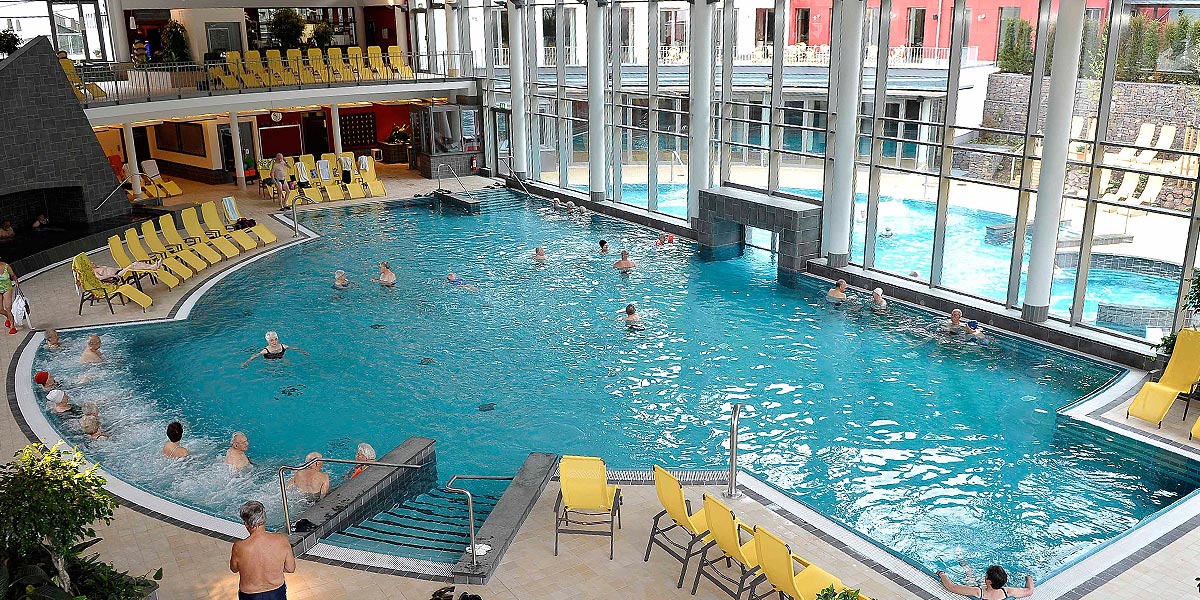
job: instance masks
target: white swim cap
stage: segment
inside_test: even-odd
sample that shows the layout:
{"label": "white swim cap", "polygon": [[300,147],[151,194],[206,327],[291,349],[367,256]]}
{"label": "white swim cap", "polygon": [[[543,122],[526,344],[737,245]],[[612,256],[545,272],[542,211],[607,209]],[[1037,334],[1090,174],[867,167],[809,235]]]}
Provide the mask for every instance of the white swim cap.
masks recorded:
{"label": "white swim cap", "polygon": [[48,393],[48,400],[52,402],[57,404],[62,400],[65,395],[65,392],[59,389],[55,389]]}
{"label": "white swim cap", "polygon": [[878,287],[874,289],[873,292],[882,296],[883,294],[883,289]]}

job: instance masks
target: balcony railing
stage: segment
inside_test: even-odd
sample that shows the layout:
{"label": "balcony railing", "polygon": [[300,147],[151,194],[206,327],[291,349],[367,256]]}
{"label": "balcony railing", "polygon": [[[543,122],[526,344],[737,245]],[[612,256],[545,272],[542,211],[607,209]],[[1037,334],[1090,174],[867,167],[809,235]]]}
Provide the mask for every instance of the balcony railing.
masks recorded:
{"label": "balcony railing", "polygon": [[[543,48],[542,63],[538,66],[557,66],[559,48],[551,46]],[[576,48],[572,47],[567,47],[563,49],[564,51],[564,66],[577,66],[581,64],[577,56]]]}
{"label": "balcony railing", "polygon": [[140,65],[129,63],[80,62],[76,64],[76,73],[67,75],[77,96],[84,105],[139,102],[288,89],[306,89],[361,85],[375,85],[415,81],[434,81],[482,76],[482,72],[476,69],[473,54],[468,52],[411,55],[363,57],[340,62],[312,61],[307,59],[252,62],[209,61],[204,63],[171,63]]}

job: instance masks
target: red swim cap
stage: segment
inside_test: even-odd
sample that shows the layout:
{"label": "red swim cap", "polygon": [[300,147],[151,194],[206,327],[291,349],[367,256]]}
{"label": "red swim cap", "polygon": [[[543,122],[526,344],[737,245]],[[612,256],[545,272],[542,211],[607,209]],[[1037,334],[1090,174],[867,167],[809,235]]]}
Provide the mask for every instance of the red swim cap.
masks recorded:
{"label": "red swim cap", "polygon": [[49,378],[49,373],[45,371],[40,371],[35,374],[34,379],[35,383],[41,385],[45,385]]}

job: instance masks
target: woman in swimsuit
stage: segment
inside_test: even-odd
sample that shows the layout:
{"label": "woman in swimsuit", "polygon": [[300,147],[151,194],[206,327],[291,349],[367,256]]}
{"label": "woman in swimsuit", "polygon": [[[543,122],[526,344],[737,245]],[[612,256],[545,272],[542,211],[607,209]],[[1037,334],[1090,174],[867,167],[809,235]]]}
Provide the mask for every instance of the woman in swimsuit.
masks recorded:
{"label": "woman in swimsuit", "polygon": [[1006,600],[1012,598],[1023,598],[1032,595],[1034,591],[1034,582],[1031,576],[1026,576],[1024,588],[1015,588],[1003,587],[1009,578],[1006,572],[1001,566],[994,565],[987,568],[985,576],[985,584],[978,586],[959,585],[952,582],[944,571],[937,571],[937,575],[945,589],[953,593],[973,598],[980,598],[984,600]]}
{"label": "woman in swimsuit", "polygon": [[241,365],[244,368],[250,364],[254,359],[260,356],[265,360],[282,360],[287,350],[294,350],[307,356],[311,356],[307,352],[301,349],[288,346],[280,343],[277,333],[273,331],[266,331],[265,336],[267,344],[263,349],[253,355]]}
{"label": "woman in swimsuit", "polygon": [[443,283],[443,287],[448,284],[452,286],[456,286],[468,291],[475,292],[479,292],[478,288],[470,284],[464,279],[458,276],[454,272],[450,272],[447,276],[445,282]]}
{"label": "woman in swimsuit", "polygon": [[14,288],[18,282],[17,277],[8,263],[0,261],[0,312],[5,318],[4,326],[9,328],[8,334],[16,334],[17,331],[14,326],[15,320],[11,311],[13,302]]}

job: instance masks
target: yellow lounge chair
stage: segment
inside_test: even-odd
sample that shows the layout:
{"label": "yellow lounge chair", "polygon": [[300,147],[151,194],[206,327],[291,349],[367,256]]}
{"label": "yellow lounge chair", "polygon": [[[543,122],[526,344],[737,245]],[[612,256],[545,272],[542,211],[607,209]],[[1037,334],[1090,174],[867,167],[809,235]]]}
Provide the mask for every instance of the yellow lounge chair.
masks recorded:
{"label": "yellow lounge chair", "polygon": [[137,231],[134,227],[125,231],[124,236],[125,242],[131,256],[136,260],[142,262],[150,263],[163,256],[152,256],[142,244]]}
{"label": "yellow lounge chair", "polygon": [[141,222],[141,231],[143,239],[151,253],[165,257],[171,255],[174,251],[181,248],[173,245],[169,247],[160,240],[157,230],[152,219]]}
{"label": "yellow lounge chair", "polygon": [[165,179],[162,175],[155,159],[148,159],[141,162],[143,175],[150,180],[153,185],[157,185],[165,196],[175,196],[183,194],[182,190],[175,182]]}
{"label": "yellow lounge chair", "polygon": [[[656,544],[683,564],[676,587],[682,589],[688,564],[693,556],[699,556],[703,547],[702,541],[708,536],[708,527],[703,508],[692,514],[690,504],[686,499],[679,480],[662,467],[655,464],[653,468],[656,492],[664,510],[655,516],[643,562],[648,562],[651,551]],[[681,528],[688,539],[686,546],[669,538],[666,533]],[[670,517],[671,524],[664,526],[659,524],[663,517]]]}
{"label": "yellow lounge chair", "polygon": [[346,196],[340,183],[340,179],[334,180],[332,174],[332,165],[328,160],[322,159],[315,164],[317,164],[318,178],[312,181],[315,187],[322,189],[327,193],[330,201],[344,200]]}
{"label": "yellow lounge chair", "polygon": [[355,73],[360,81],[371,81],[377,78],[373,71],[364,59],[362,49],[357,46],[351,46],[346,49],[346,55],[352,71]]}
{"label": "yellow lounge chair", "polygon": [[414,74],[404,55],[403,49],[399,46],[392,45],[388,49],[388,57],[391,67],[398,77],[402,79],[414,79]]}
{"label": "yellow lounge chair", "polygon": [[378,46],[368,46],[367,53],[368,65],[376,74],[380,78],[389,80],[393,78],[392,70],[388,67],[383,58],[382,49]]}
{"label": "yellow lounge chair", "polygon": [[[737,519],[729,508],[714,497],[704,493],[704,512],[713,541],[708,543],[702,548],[700,561],[691,592],[695,594],[702,576],[708,579],[735,599],[740,600],[743,593],[753,589],[752,582],[760,576],[760,569],[757,545],[753,537],[753,530]],[[731,577],[716,569],[716,565],[723,562],[730,563],[738,568],[737,577]],[[710,560],[707,556],[709,550],[715,546],[721,551]],[[741,535],[743,531],[751,536],[747,542],[741,542]],[[736,584],[737,588],[729,587],[725,582]]]}
{"label": "yellow lounge chair", "polygon": [[[172,288],[180,282],[168,273],[163,273],[159,270],[148,270],[134,269],[120,282],[136,285],[140,290],[141,286],[140,280],[149,276],[152,284],[156,283],[161,280],[168,288]],[[118,268],[126,270],[133,262],[122,245],[120,236],[111,236],[108,240],[110,255]]]}
{"label": "yellow lounge chair", "polygon": [[309,48],[307,52],[308,66],[318,83],[333,81],[330,71],[326,63],[324,55],[320,48]]}
{"label": "yellow lounge chair", "polygon": [[[226,217],[226,220],[230,223],[234,223],[243,218],[237,205],[235,197],[230,196],[222,198],[222,202]],[[255,234],[264,245],[270,245],[278,240],[277,236],[264,224],[257,224],[246,229],[250,232]]]}
{"label": "yellow lounge chair", "polygon": [[[232,258],[241,253],[238,250],[229,239],[219,235],[210,234],[200,223],[197,213],[194,207],[188,207],[181,212],[181,217],[188,235],[203,241],[208,241],[223,255],[227,258]],[[205,240],[206,236],[209,236],[209,240]]]}
{"label": "yellow lounge chair", "polygon": [[1198,419],[1191,429],[1189,433],[1189,441],[1200,434],[1200,419]]}
{"label": "yellow lounge chair", "polygon": [[173,254],[186,263],[194,270],[198,271],[203,270],[210,264],[215,264],[222,260],[222,255],[201,238],[189,237],[181,237],[174,224],[172,216],[168,214],[160,216],[160,224],[163,235],[169,245],[181,247]]}
{"label": "yellow lounge chair", "polygon": [[258,246],[257,242],[252,238],[243,230],[235,229],[230,230],[222,221],[217,210],[215,201],[211,201],[201,205],[201,215],[204,221],[204,227],[210,231],[217,231],[218,237],[222,236],[230,238],[245,251],[253,250]]}
{"label": "yellow lounge chair", "polygon": [[1132,416],[1155,424],[1160,428],[1162,421],[1179,394],[1189,392],[1200,378],[1200,330],[1184,329],[1179,332],[1175,347],[1170,360],[1159,382],[1146,382],[1131,403],[1127,411],[1127,417]]}
{"label": "yellow lounge chair", "polygon": [[76,286],[80,293],[80,301],[78,314],[82,314],[83,303],[88,302],[91,306],[104,300],[110,309],[110,314],[116,314],[111,300],[115,297],[124,305],[127,298],[142,307],[145,312],[153,303],[152,298],[136,288],[128,284],[109,284],[102,282],[96,277],[93,265],[85,253],[80,253],[72,259],[72,270]]}
{"label": "yellow lounge chair", "polygon": [[265,69],[262,61],[261,54],[258,50],[247,50],[244,54],[243,62],[245,71],[257,78],[263,85],[271,86],[274,82]]}
{"label": "yellow lounge chair", "polygon": [[372,156],[362,155],[359,159],[359,172],[369,191],[372,196],[380,196],[385,195],[386,191],[382,182],[378,177],[375,170],[375,162]]}
{"label": "yellow lounge chair", "polygon": [[301,84],[314,84],[319,83],[318,75],[313,69],[306,65],[302,54],[299,49],[287,49],[286,54],[287,68],[296,74]]}
{"label": "yellow lounge chair", "polygon": [[[610,537],[610,561],[614,557],[615,540],[614,525],[620,529],[620,514],[621,496],[618,486],[608,484],[606,466],[601,458],[564,455],[559,462],[560,491],[555,506],[555,537],[554,556],[558,555],[559,537],[560,533],[591,535],[606,535]],[[570,529],[572,525],[592,526],[608,524],[608,531],[589,529]],[[572,519],[572,513],[577,513],[586,519]]]}
{"label": "yellow lounge chair", "polygon": [[[831,586],[836,590],[846,589],[841,581],[827,572],[791,552],[789,547],[779,538],[758,525],[753,528],[754,539],[759,552],[760,566],[768,581],[776,591],[795,600],[814,600],[819,592]],[[797,574],[793,568],[796,562],[805,568]]]}
{"label": "yellow lounge chair", "polygon": [[209,73],[211,78],[215,81],[219,81],[224,89],[229,90],[238,90],[242,87],[240,81],[237,77],[226,72],[224,67],[215,65],[209,67]]}
{"label": "yellow lounge chair", "polygon": [[343,54],[341,49],[336,47],[332,47],[327,50],[327,59],[334,81],[351,82],[355,81],[355,75],[343,58]]}
{"label": "yellow lounge chair", "polygon": [[290,70],[284,61],[278,49],[266,50],[265,54],[267,70],[274,85],[297,85],[299,82],[295,73]]}

